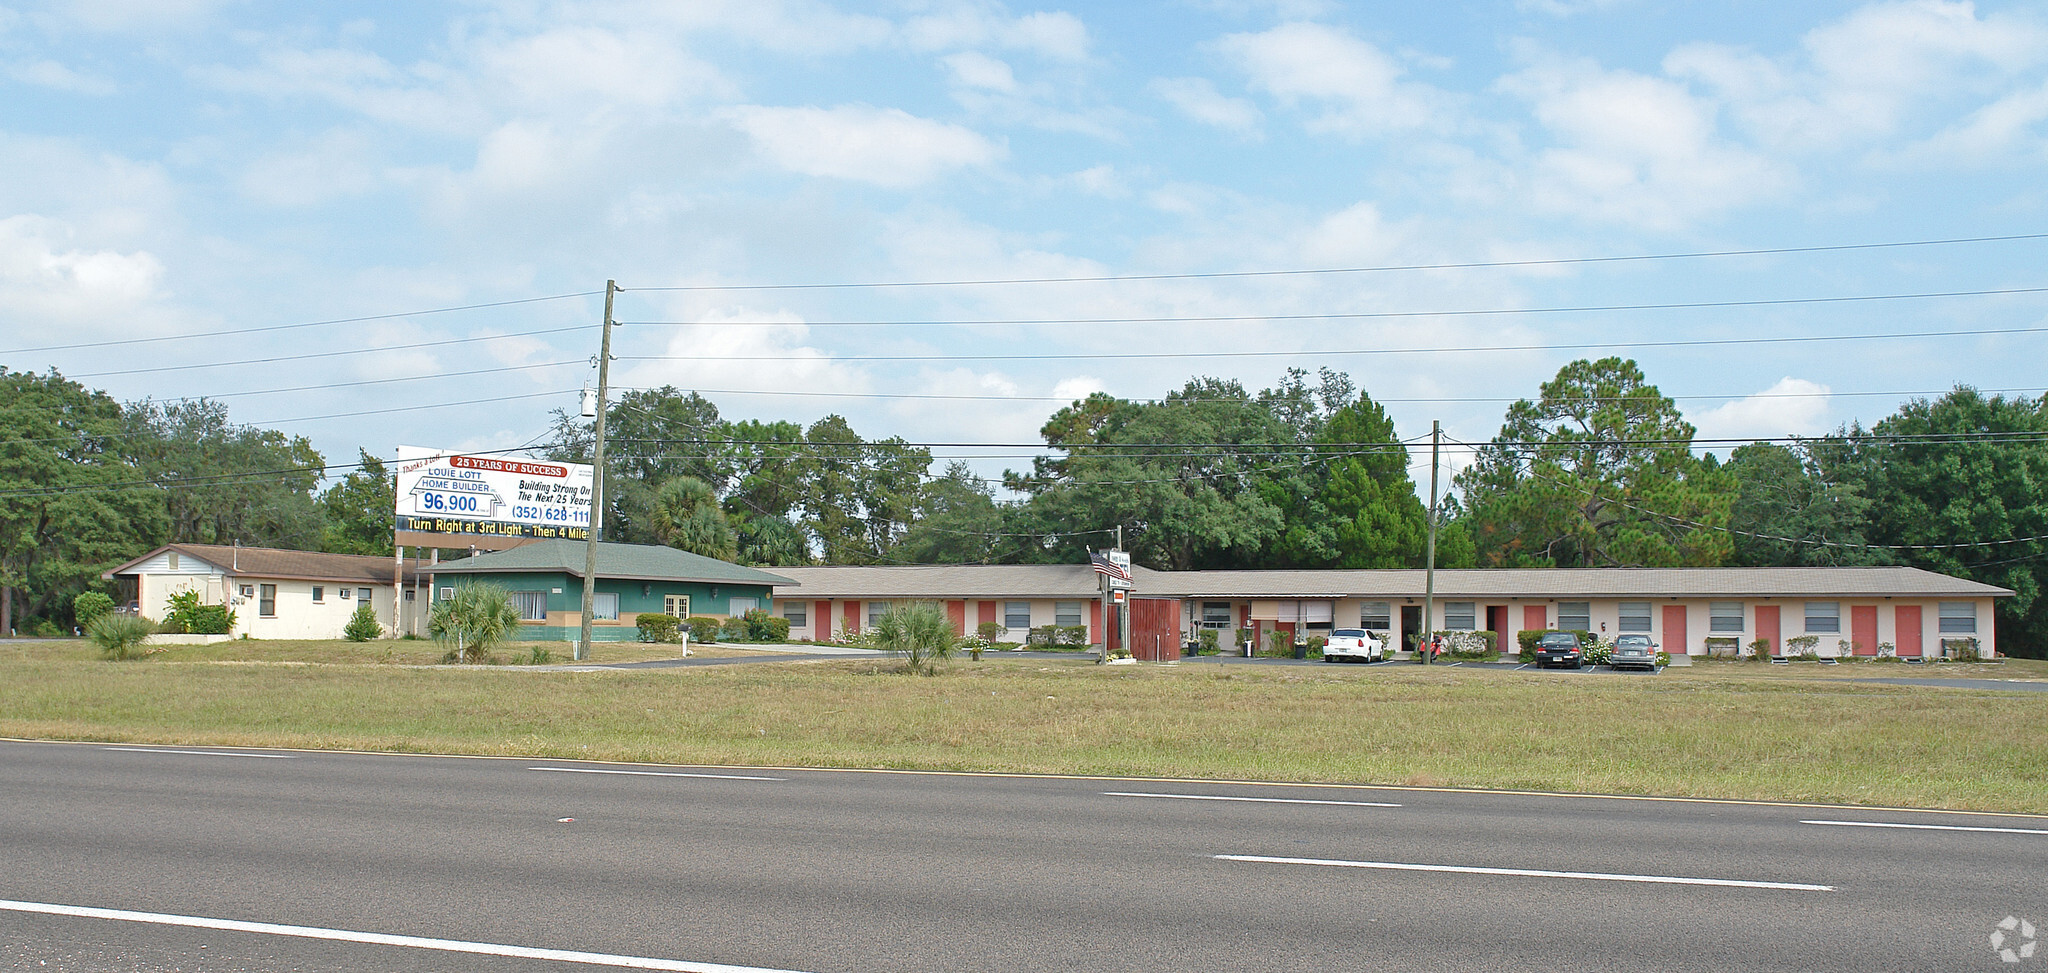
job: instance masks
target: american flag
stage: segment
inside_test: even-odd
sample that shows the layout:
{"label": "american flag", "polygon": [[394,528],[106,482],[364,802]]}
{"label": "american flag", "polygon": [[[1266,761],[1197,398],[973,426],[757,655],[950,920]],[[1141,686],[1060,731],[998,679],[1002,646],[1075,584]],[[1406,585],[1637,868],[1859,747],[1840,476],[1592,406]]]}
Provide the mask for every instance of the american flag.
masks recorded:
{"label": "american flag", "polygon": [[1124,581],[1133,581],[1132,577],[1128,570],[1109,559],[1105,553],[1095,553],[1090,554],[1091,565],[1096,573],[1101,574]]}

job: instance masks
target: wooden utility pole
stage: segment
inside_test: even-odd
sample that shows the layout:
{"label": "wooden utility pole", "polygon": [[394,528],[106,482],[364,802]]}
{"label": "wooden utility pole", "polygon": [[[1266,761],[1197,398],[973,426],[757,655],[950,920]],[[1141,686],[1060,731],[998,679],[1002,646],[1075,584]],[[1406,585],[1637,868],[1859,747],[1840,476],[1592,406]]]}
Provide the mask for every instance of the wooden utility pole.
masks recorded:
{"label": "wooden utility pole", "polygon": [[1438,519],[1438,475],[1441,434],[1440,421],[1432,421],[1432,432],[1430,493],[1427,524],[1425,601],[1423,624],[1423,642],[1418,645],[1424,664],[1429,664],[1432,660],[1430,651],[1434,620],[1434,577]]}
{"label": "wooden utility pole", "polygon": [[619,289],[614,280],[608,280],[606,285],[600,353],[598,357],[598,380],[594,426],[593,473],[589,521],[586,530],[586,555],[583,579],[579,637],[573,653],[574,660],[581,661],[588,659],[594,606],[594,589],[603,503],[608,375],[613,319],[614,296]]}

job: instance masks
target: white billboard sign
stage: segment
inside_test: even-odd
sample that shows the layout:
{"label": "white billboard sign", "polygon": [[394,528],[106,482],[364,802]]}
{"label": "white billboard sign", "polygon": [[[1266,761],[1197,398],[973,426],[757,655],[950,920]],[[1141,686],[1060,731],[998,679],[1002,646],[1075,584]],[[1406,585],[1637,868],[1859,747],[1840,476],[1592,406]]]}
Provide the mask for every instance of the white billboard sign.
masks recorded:
{"label": "white billboard sign", "polygon": [[483,537],[585,540],[594,479],[591,465],[542,462],[507,456],[476,456],[402,445],[398,452],[396,488],[397,530],[406,533]]}

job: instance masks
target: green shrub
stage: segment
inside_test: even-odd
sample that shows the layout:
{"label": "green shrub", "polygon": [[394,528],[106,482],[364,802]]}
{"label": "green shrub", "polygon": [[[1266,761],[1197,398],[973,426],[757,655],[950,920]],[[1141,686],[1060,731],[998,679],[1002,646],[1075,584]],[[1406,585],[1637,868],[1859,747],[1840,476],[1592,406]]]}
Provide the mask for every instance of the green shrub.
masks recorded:
{"label": "green shrub", "polygon": [[1003,624],[991,621],[981,623],[977,626],[976,634],[987,643],[992,646],[1002,639],[1007,632],[1007,628]]}
{"label": "green shrub", "polygon": [[552,652],[547,648],[540,645],[535,645],[530,648],[528,657],[524,660],[524,664],[533,665],[547,665],[552,663]]}
{"label": "green shrub", "polygon": [[39,638],[56,638],[66,634],[48,619],[37,618],[27,624],[27,634],[32,637]]}
{"label": "green shrub", "polygon": [[1084,625],[1058,626],[1058,644],[1068,646],[1084,646],[1089,644],[1088,627]]}
{"label": "green shrub", "polygon": [[1059,640],[1059,629],[1057,625],[1048,624],[1029,629],[1025,644],[1031,646],[1045,648],[1057,647]]}
{"label": "green shrub", "polygon": [[1278,629],[1267,632],[1267,645],[1261,655],[1266,657],[1289,658],[1293,656],[1293,633]]}
{"label": "green shrub", "polygon": [[383,629],[378,620],[372,604],[368,600],[359,604],[344,629],[343,636],[350,641],[360,643],[383,636]]}
{"label": "green shrub", "polygon": [[721,618],[707,616],[691,616],[685,621],[689,628],[691,641],[701,643],[713,643],[718,641]]}
{"label": "green shrub", "polygon": [[747,639],[756,642],[787,642],[791,628],[788,619],[774,615],[764,609],[755,608],[745,612],[742,617],[748,632]]}
{"label": "green shrub", "polygon": [[682,638],[682,623],[678,618],[662,613],[643,613],[636,616],[635,623],[638,630],[640,641],[655,643],[673,643],[680,642]]}
{"label": "green shrub", "polygon": [[[1790,656],[1813,656],[1816,660],[1818,656],[1816,649],[1819,641],[1818,635],[1802,635],[1784,639],[1784,654]],[[1770,648],[1767,640],[1759,639],[1752,643],[1752,661],[1770,661]]]}
{"label": "green shrub", "polygon": [[1669,666],[1671,661],[1670,653],[1660,650],[1655,653],[1655,665],[1661,668]]}
{"label": "green shrub", "polygon": [[114,607],[113,599],[104,593],[94,591],[86,591],[79,594],[73,601],[73,615],[75,624],[82,628],[90,625],[93,620],[112,611]]}
{"label": "green shrub", "polygon": [[199,591],[187,590],[172,594],[168,599],[170,608],[163,631],[170,632],[200,634],[230,634],[236,616],[227,606],[201,604]]}
{"label": "green shrub", "polygon": [[743,642],[751,640],[751,633],[747,621],[741,617],[728,617],[720,620],[717,632],[717,641],[730,642]]}
{"label": "green shrub", "polygon": [[1611,661],[1612,653],[1612,645],[1595,640],[1587,643],[1584,647],[1584,662],[1589,665],[1606,665]]}
{"label": "green shrub", "polygon": [[1196,653],[1211,657],[1220,653],[1220,632],[1215,629],[1204,628],[1199,631],[1197,638],[1198,649]]}
{"label": "green shrub", "polygon": [[145,653],[143,647],[148,637],[155,632],[155,627],[148,619],[135,616],[119,615],[110,612],[96,617],[86,628],[87,637],[100,648],[106,659],[119,661],[138,657]]}

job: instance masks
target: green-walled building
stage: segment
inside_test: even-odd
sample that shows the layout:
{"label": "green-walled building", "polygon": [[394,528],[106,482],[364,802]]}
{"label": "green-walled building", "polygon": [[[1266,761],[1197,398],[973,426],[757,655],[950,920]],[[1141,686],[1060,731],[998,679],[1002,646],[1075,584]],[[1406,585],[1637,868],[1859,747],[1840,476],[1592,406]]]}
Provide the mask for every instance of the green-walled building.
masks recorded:
{"label": "green-walled building", "polygon": [[[634,620],[641,613],[667,614],[681,619],[691,616],[737,616],[752,608],[770,608],[774,588],[796,585],[792,579],[724,561],[662,546],[599,543],[598,548],[591,641],[632,641],[640,636]],[[432,567],[436,600],[450,596],[457,582],[472,579],[506,588],[521,611],[524,641],[574,640],[580,631],[586,543],[578,540],[545,540]]]}

